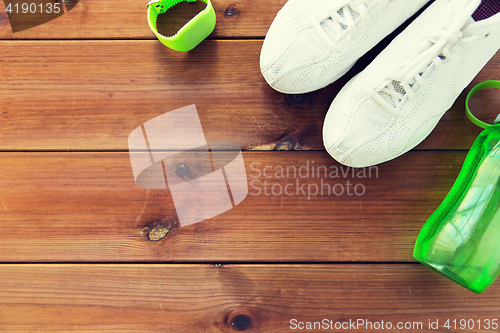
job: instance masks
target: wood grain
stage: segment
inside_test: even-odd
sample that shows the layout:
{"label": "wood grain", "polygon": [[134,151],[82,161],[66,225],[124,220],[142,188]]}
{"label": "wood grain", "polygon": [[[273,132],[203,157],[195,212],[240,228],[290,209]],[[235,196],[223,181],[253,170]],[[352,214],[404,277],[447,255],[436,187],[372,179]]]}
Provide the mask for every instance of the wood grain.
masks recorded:
{"label": "wood grain", "polygon": [[[322,90],[304,95],[283,95],[270,88],[261,76],[258,63],[261,41],[208,41],[189,53],[171,52],[155,41],[48,41],[11,42],[0,42],[2,58],[0,64],[0,119],[2,126],[0,137],[0,150],[87,150],[127,150],[127,137],[133,129],[155,116],[187,105],[196,104],[207,140],[234,142],[244,149],[270,150],[323,150],[321,132],[324,117],[333,98],[346,82],[369,61],[371,54],[359,61],[355,68],[339,81]],[[466,94],[462,94],[453,107],[444,117],[432,134],[417,149],[434,150],[455,149],[469,149],[480,130],[466,118],[463,107]],[[500,55],[496,55],[472,83],[499,77]],[[494,119],[498,103],[494,99],[485,113]]]}
{"label": "wood grain", "polygon": [[[466,332],[483,332],[485,319],[498,319],[500,289],[497,283],[482,295],[475,295],[420,265],[230,265],[219,267],[207,265],[2,265],[0,272],[0,331],[5,332],[250,332],[293,332],[289,325],[292,319],[303,322],[320,322],[325,319],[340,323],[361,320],[395,325],[399,323],[422,323],[422,329],[398,330],[408,332],[429,332],[429,322],[439,321],[440,332],[447,331],[443,326],[447,320],[475,320],[475,328]],[[347,329],[342,331],[381,331],[360,326],[360,329]],[[311,332],[337,331],[316,329]],[[478,329],[478,319],[482,324],[482,330]]]}
{"label": "wood grain", "polygon": [[170,191],[142,189],[135,184],[128,153],[0,153],[0,260],[7,262],[155,262],[202,262],[206,261],[239,262],[397,262],[412,262],[413,244],[422,225],[443,199],[456,178],[465,157],[465,152],[421,152],[415,151],[373,169],[347,169],[336,162],[325,152],[244,152],[250,195],[235,208],[211,219],[186,227],[179,227]]}
{"label": "wood grain", "polygon": [[[499,319],[500,284],[496,282],[482,295],[473,294],[415,262],[411,253],[420,228],[446,195],[458,173],[468,150],[480,131],[464,116],[465,93],[477,82],[500,78],[500,52],[488,63],[443,118],[431,135],[413,151],[366,173],[341,167],[323,149],[321,134],[323,119],[332,100],[349,79],[359,72],[385,47],[397,31],[360,59],[345,76],[325,89],[305,95],[283,95],[269,87],[260,74],[259,58],[262,41],[272,21],[286,0],[246,1],[213,0],[218,24],[210,37],[190,53],[170,51],[155,39],[146,22],[146,2],[126,0],[118,2],[81,0],[71,11],[53,21],[13,34],[1,0],[0,7],[0,332],[293,332],[289,321],[316,322],[326,319],[343,324],[352,321],[422,323],[422,330],[407,329],[403,331],[430,331],[427,323],[438,321],[442,332],[446,321],[474,320],[475,327],[466,332],[484,331],[486,320]],[[141,124],[163,113],[196,103],[207,141],[230,141],[242,147],[250,187],[248,196],[238,207],[204,222],[181,228],[169,190],[145,190],[135,184],[128,155],[128,135]],[[475,115],[492,123],[500,104],[498,91],[481,91],[471,104]],[[159,18],[163,22],[179,25],[188,13],[181,10],[180,16]],[[298,173],[279,177],[280,168],[295,167]],[[315,194],[325,183],[333,193]],[[328,168],[328,176],[318,176],[318,167]],[[347,331],[385,331],[350,327]]]}
{"label": "wood grain", "polygon": [[[77,5],[66,14],[54,20],[33,28],[15,33],[12,32],[3,1],[0,4],[0,39],[134,39],[157,39],[148,26],[146,15],[146,7],[148,1],[123,0],[118,4],[110,1],[102,1],[80,0]],[[212,2],[217,18],[216,28],[209,38],[248,37],[263,38],[267,32],[271,23],[279,9],[283,6],[286,0],[267,1],[265,0],[245,1],[213,0]],[[178,21],[178,16],[174,15],[171,19]]]}

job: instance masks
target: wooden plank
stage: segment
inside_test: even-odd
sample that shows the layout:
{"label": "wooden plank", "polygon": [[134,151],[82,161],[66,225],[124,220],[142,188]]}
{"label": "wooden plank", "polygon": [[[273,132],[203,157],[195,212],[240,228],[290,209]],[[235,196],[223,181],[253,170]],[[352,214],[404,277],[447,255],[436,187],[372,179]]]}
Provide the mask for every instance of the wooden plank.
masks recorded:
{"label": "wooden plank", "polygon": [[214,218],[186,227],[179,227],[174,205],[169,190],[145,190],[135,184],[128,153],[0,153],[0,261],[7,262],[110,262],[135,261],[202,262],[206,261],[239,262],[367,262],[411,262],[414,242],[422,225],[440,203],[455,180],[465,157],[465,152],[422,152],[414,151],[376,168],[355,170],[344,168],[324,152],[245,152],[244,156],[250,193],[240,205]]}
{"label": "wooden plank", "polygon": [[[482,295],[476,295],[420,265],[348,265],[232,265],[217,267],[209,265],[2,265],[0,272],[0,328],[2,332],[233,332],[293,332],[295,323],[331,321],[333,325],[363,320],[365,324],[345,329],[309,330],[314,332],[327,331],[390,331],[379,328],[383,320],[385,329],[391,322],[393,330],[409,332],[429,331],[429,322],[438,322],[440,332],[449,331],[444,326],[448,319],[452,332],[460,331],[460,321],[465,320],[468,332],[498,331],[491,328],[492,318],[498,323],[500,286],[497,282]],[[398,322],[409,327],[397,330]],[[489,319],[490,330],[485,329]],[[458,329],[453,328],[454,319]]]}
{"label": "wooden plank", "polygon": [[[77,5],[64,15],[33,28],[13,33],[7,15],[4,3],[0,1],[0,39],[150,39],[157,39],[148,26],[146,16],[146,1],[123,0],[118,4],[112,1],[102,1],[98,2],[87,0],[79,0]],[[262,38],[266,33],[277,12],[287,0],[268,1],[264,0],[256,0],[251,2],[243,1],[215,0],[212,3],[216,12],[217,20],[216,27],[210,38],[233,37],[257,37]],[[190,14],[191,9],[181,8],[181,18],[185,17],[184,13]],[[179,21],[178,12],[168,18]]]}
{"label": "wooden plank", "polygon": [[[208,141],[231,141],[246,149],[268,150],[272,149],[323,150],[321,134],[324,117],[333,98],[350,77],[366,65],[373,53],[359,61],[355,68],[339,81],[317,92],[295,96],[280,94],[267,85],[260,73],[258,60],[262,41],[208,41],[189,53],[169,51],[155,41],[60,41],[0,42],[2,58],[0,64],[0,119],[2,126],[0,137],[0,150],[127,150],[127,138],[132,130],[146,121],[166,112],[195,103]],[[469,149],[480,130],[465,117],[463,104],[466,94],[462,94],[431,135],[418,149]],[[500,57],[498,53],[472,83],[499,77]],[[498,97],[492,98],[486,112],[489,118],[495,118]]]}

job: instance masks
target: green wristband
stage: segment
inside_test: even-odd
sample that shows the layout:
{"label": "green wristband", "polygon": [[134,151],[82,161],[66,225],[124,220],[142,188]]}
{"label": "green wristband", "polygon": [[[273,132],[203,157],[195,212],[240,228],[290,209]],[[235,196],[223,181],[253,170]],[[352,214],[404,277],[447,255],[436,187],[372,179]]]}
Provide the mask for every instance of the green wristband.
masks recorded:
{"label": "green wristband", "polygon": [[[485,81],[478,84],[471,89],[466,98],[466,113],[470,120],[476,125],[480,127],[485,129],[491,127],[492,125],[486,123],[476,118],[471,112],[469,108],[469,101],[471,97],[479,91],[488,88],[496,88],[500,89],[500,81],[494,80],[488,80],[490,81]],[[500,122],[500,114],[495,121],[495,125]]]}
{"label": "green wristband", "polygon": [[175,5],[183,1],[192,2],[196,2],[196,0],[153,0],[148,3],[148,11],[147,16],[149,25],[151,29],[162,43],[173,50],[180,51],[188,51],[192,49],[207,37],[215,29],[216,17],[215,12],[210,0],[203,0],[207,5],[205,9],[199,13],[187,23],[173,36],[164,36],[157,31],[157,19],[160,14],[164,13]]}

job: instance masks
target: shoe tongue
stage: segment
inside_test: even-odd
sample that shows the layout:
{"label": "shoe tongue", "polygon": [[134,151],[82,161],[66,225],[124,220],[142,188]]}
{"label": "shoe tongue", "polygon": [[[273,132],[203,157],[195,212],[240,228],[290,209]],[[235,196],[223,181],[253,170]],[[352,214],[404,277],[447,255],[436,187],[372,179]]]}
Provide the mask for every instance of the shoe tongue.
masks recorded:
{"label": "shoe tongue", "polygon": [[465,14],[469,15],[467,16],[472,16],[472,15],[476,9],[480,6],[481,2],[481,0],[448,0],[452,3],[451,10],[451,14],[453,18],[457,17],[457,15],[463,16]]}
{"label": "shoe tongue", "polygon": [[[343,24],[338,22],[333,22],[335,21],[331,18],[327,18],[327,19],[320,23],[321,26],[331,40],[334,41],[338,36],[337,32],[330,26],[333,24],[340,24],[343,30],[344,30],[348,27]],[[349,10],[351,16],[354,21],[360,16],[359,12],[350,7],[346,6],[339,9],[337,12],[342,18],[345,18],[345,10]]]}
{"label": "shoe tongue", "polygon": [[[343,18],[345,18],[345,14],[344,10],[349,10],[353,20],[356,20],[360,15],[360,13],[351,7],[347,6],[338,10],[337,13]],[[343,9],[346,8],[348,9]]]}
{"label": "shoe tongue", "polygon": [[472,17],[473,14],[481,4],[481,0],[448,0],[452,8],[447,8],[447,12],[443,14],[447,16],[445,20],[447,27],[446,29],[453,32],[457,29],[461,30],[462,29],[471,24],[474,23],[474,19]]}
{"label": "shoe tongue", "polygon": [[320,23],[321,28],[323,29],[329,38],[333,41],[335,41],[337,37],[337,33],[336,32],[330,25],[325,22],[328,21],[332,21],[327,23],[329,23],[332,24],[333,22],[330,18]]}

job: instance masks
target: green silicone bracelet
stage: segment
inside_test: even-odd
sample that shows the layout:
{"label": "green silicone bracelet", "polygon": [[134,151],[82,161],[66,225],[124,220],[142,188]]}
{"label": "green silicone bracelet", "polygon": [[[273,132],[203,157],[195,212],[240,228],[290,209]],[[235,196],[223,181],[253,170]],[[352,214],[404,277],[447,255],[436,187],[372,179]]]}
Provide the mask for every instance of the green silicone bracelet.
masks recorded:
{"label": "green silicone bracelet", "polygon": [[[496,88],[500,89],[500,81],[494,80],[488,80],[490,81],[485,81],[478,84],[471,89],[466,98],[466,113],[470,120],[475,124],[480,127],[485,129],[491,127],[492,125],[484,122],[476,118],[471,112],[469,108],[469,101],[472,96],[479,91],[488,88]],[[495,124],[497,124],[500,120],[500,116],[496,118]]]}
{"label": "green silicone bracelet", "polygon": [[183,1],[192,2],[196,2],[196,0],[153,0],[148,3],[148,11],[147,16],[149,25],[151,29],[162,43],[173,50],[182,51],[188,51],[192,49],[202,41],[214,30],[216,21],[215,12],[210,0],[203,0],[207,5],[205,9],[199,13],[187,23],[173,36],[164,36],[157,31],[157,19],[160,14],[164,13],[175,5]]}

